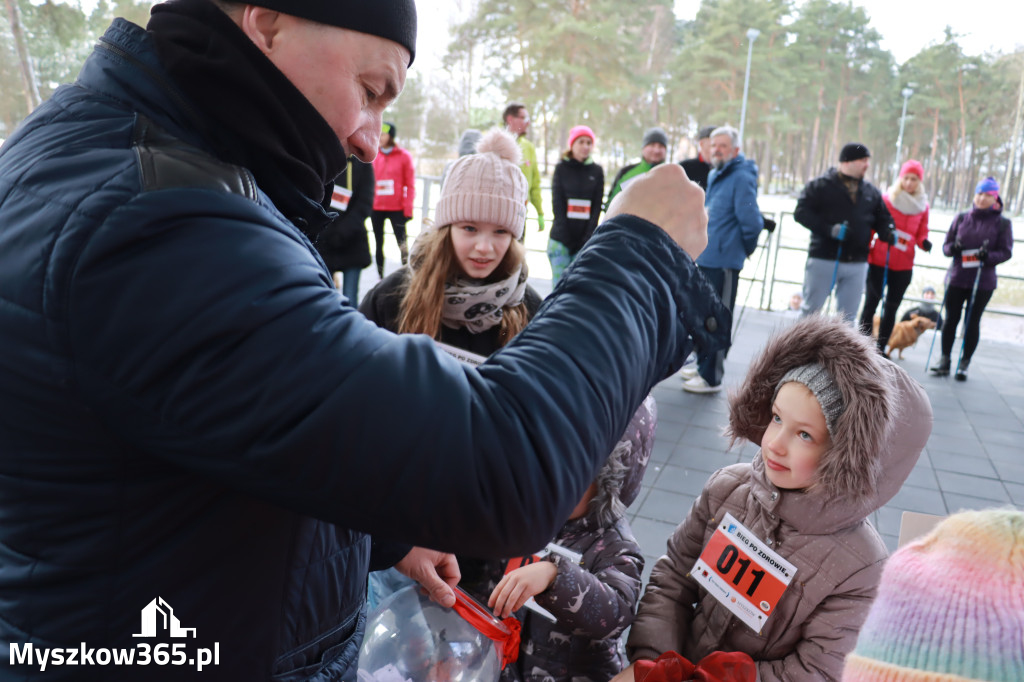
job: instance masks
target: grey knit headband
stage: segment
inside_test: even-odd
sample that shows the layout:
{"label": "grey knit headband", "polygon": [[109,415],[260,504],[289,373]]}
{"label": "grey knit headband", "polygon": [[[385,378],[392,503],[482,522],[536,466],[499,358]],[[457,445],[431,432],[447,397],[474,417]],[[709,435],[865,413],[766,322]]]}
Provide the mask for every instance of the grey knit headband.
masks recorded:
{"label": "grey knit headband", "polygon": [[830,437],[834,435],[835,423],[844,411],[843,397],[839,388],[824,366],[818,363],[811,363],[791,369],[785,374],[776,386],[774,399],[783,385],[789,382],[794,382],[802,384],[814,395],[822,410]]}

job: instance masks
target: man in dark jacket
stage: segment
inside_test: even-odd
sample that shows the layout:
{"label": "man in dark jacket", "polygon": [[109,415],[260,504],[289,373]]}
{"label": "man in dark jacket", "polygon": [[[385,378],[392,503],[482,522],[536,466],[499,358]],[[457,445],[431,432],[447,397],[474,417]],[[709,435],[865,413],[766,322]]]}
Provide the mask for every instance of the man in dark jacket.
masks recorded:
{"label": "man in dark jacket", "polygon": [[[708,246],[698,259],[698,266],[715,290],[723,304],[731,310],[735,307],[739,275],[745,260],[756,248],[763,223],[757,204],[758,170],[756,164],[740,153],[738,130],[724,125],[711,133],[710,157],[713,168],[710,174],[705,203],[709,218],[708,227]],[[682,370],[684,390],[695,393],[712,393],[720,390],[724,373],[725,350],[700,351],[695,370],[688,367]]]}
{"label": "man in dark jacket", "polygon": [[330,208],[338,212],[338,216],[317,237],[316,246],[328,269],[333,273],[335,284],[341,290],[353,307],[359,304],[358,288],[361,271],[372,264],[365,222],[372,211],[375,189],[375,178],[372,164],[349,160],[346,168],[335,181],[331,198]]}
{"label": "man in dark jacket", "polygon": [[697,136],[698,156],[684,160],[679,162],[685,171],[690,180],[700,185],[703,189],[707,190],[708,177],[712,167],[710,159],[711,143],[711,135],[716,126],[705,126],[700,129]]}
{"label": "man in dark jacket", "polygon": [[[416,42],[413,0],[266,0],[247,5],[175,0],[155,6],[147,30],[117,19],[100,40],[74,85],[61,87],[6,140],[0,154],[0,651],[0,679],[50,679],[182,679],[204,664],[202,680],[353,680],[364,625],[367,570],[401,557],[413,545],[484,556],[508,556],[536,550],[560,527],[651,386],[678,368],[695,338],[712,345],[729,314],[713,305],[691,262],[707,244],[701,191],[675,166],[655,170],[626,190],[553,298],[527,329],[480,368],[465,368],[424,337],[381,331],[345,302],[310,240],[335,218],[326,192],[352,155],[368,162],[376,155],[382,113],[402,89]],[[451,603],[457,569],[445,553],[416,549],[400,561],[441,603]]]}
{"label": "man in dark jacket", "polygon": [[811,231],[805,275],[801,316],[813,315],[824,305],[834,287],[837,312],[852,321],[858,310],[866,281],[868,255],[872,232],[891,245],[895,242],[892,219],[877,188],[863,179],[870,165],[870,152],[863,144],[849,143],[841,150],[838,169],[832,168],[806,185],[799,198],[794,214],[795,219]]}

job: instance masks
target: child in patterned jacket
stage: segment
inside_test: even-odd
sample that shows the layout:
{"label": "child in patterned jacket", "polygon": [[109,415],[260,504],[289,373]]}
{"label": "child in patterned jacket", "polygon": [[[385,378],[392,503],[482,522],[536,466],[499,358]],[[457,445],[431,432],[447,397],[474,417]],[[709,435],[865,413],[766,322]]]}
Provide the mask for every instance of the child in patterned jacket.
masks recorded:
{"label": "child in patterned jacket", "polygon": [[[507,572],[491,593],[488,604],[499,619],[519,610],[530,597],[557,619],[553,622],[538,613],[524,609],[517,614],[523,624],[519,661],[507,667],[502,679],[554,682],[607,681],[627,664],[619,641],[623,631],[631,624],[640,593],[643,558],[624,513],[637,496],[653,446],[656,417],[655,399],[649,396],[634,415],[626,431],[600,472],[553,542],[557,547],[541,561],[526,564]],[[578,564],[567,558],[575,553],[581,557]]]}

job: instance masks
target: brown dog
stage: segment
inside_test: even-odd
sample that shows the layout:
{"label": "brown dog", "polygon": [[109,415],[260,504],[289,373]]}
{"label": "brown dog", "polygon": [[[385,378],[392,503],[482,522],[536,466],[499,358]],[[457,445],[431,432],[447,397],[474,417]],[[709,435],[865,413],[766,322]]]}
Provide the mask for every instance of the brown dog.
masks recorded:
{"label": "brown dog", "polygon": [[[936,325],[934,321],[928,318],[913,314],[910,320],[896,323],[889,338],[887,346],[886,357],[890,357],[893,350],[899,350],[898,358],[902,360],[902,349],[915,345],[918,338],[923,331],[930,329],[934,329]],[[873,336],[877,338],[880,318],[877,314],[873,321]]]}

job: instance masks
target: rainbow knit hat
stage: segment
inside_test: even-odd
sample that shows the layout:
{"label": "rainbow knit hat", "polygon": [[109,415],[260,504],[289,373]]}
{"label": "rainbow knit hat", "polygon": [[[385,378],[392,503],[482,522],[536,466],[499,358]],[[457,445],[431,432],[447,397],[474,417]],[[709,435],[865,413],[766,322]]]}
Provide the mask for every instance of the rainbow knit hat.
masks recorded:
{"label": "rainbow knit hat", "polygon": [[1024,512],[1007,509],[961,512],[943,521],[929,535],[900,549],[888,560],[879,589],[879,593],[860,632],[856,648],[847,658],[842,682],[1024,682]]}

